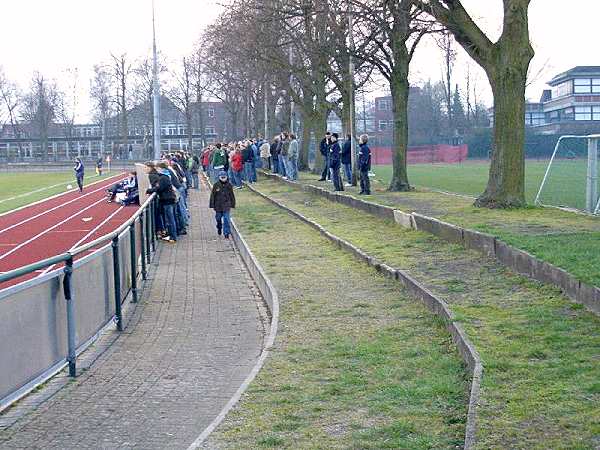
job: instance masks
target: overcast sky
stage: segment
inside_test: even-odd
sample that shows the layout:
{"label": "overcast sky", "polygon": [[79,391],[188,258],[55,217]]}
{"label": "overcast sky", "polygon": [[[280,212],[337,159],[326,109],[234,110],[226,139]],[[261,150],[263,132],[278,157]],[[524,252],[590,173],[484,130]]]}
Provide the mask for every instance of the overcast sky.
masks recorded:
{"label": "overcast sky", "polygon": [[[27,87],[35,69],[52,79],[64,80],[67,69],[78,68],[81,91],[78,114],[80,120],[88,120],[89,103],[86,97],[93,64],[107,60],[111,52],[117,54],[127,52],[133,59],[151,51],[151,0],[20,0],[3,2],[0,30],[0,64],[8,77]],[[600,65],[600,54],[595,54],[596,42],[594,38],[600,6],[599,0],[580,0],[569,2],[558,0],[532,0],[530,10],[530,30],[536,54],[531,71],[535,75],[544,66],[543,74],[528,88],[527,97],[538,100],[546,82],[556,74],[577,65]],[[157,31],[159,48],[170,60],[175,61],[190,52],[201,31],[214,20],[221,8],[218,0],[156,0]],[[435,46],[426,41],[417,52],[411,71],[411,82],[418,84],[430,78],[436,80],[442,76],[442,58]],[[463,4],[490,36],[496,38],[501,31],[502,0],[463,0]],[[490,91],[484,74],[471,62],[471,68],[477,79],[477,89],[487,104],[491,103]],[[457,64],[455,81],[462,85],[469,60],[461,51]]]}

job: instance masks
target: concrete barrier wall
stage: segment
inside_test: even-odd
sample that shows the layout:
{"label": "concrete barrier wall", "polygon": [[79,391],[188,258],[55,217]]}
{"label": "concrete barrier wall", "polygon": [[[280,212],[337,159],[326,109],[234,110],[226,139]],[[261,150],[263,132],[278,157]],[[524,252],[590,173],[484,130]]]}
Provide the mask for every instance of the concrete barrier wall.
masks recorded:
{"label": "concrete barrier wall", "polygon": [[[0,291],[0,317],[6,318],[0,330],[0,354],[2,361],[0,368],[0,410],[9,405],[38,384],[53,375],[64,367],[68,351],[67,338],[66,303],[62,287],[63,271],[59,269],[40,277]],[[84,350],[104,327],[111,323],[115,315],[115,296],[112,246],[109,244],[94,253],[75,261],[72,279],[72,292],[75,312],[76,344],[79,352]],[[121,236],[119,247],[120,252],[121,288],[120,301],[124,303],[130,292],[132,283],[131,268],[130,237],[128,229]],[[136,224],[136,262],[141,254],[141,240],[139,220]]]}
{"label": "concrete barrier wall", "polygon": [[409,213],[369,202],[339,193],[333,193],[317,186],[303,185],[285,180],[277,175],[264,173],[270,178],[299,187],[314,194],[323,196],[329,199],[361,210],[378,217],[387,219],[391,218],[401,226],[429,233],[439,237],[450,242],[462,245],[468,249],[475,250],[495,259],[520,274],[541,282],[556,286],[573,301],[583,304],[593,313],[600,314],[600,289],[582,282],[566,271],[551,264],[540,260],[528,253],[511,246],[491,235],[460,227],[415,212]]}

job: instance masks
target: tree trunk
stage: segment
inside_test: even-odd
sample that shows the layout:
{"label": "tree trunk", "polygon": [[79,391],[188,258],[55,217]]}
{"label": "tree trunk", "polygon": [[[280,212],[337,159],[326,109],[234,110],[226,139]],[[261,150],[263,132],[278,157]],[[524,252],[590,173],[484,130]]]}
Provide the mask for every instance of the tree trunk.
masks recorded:
{"label": "tree trunk", "polygon": [[[407,167],[408,127],[408,95],[409,97],[408,66],[405,71],[399,70],[394,70],[393,76],[390,82],[393,104],[394,127],[393,134],[394,138],[392,155],[393,163],[393,173],[391,182],[388,189],[390,191],[410,191],[411,189],[408,178]],[[397,67],[401,64],[397,63]]]}
{"label": "tree trunk", "polygon": [[321,174],[323,169],[324,159],[320,152],[320,148],[319,148],[321,140],[325,137],[325,133],[327,132],[327,109],[319,111],[314,119],[313,126],[314,131],[315,135],[316,146],[315,153],[315,161],[313,169],[313,174]]}
{"label": "tree trunk", "polygon": [[302,136],[300,152],[299,158],[298,165],[299,170],[309,170],[309,156],[310,140],[311,132],[313,128],[313,119],[312,115],[303,112],[303,121]]}
{"label": "tree trunk", "polygon": [[494,98],[494,138],[488,183],[485,191],[476,200],[475,205],[496,208],[521,207],[525,205],[524,185],[525,167],[524,153],[525,133],[525,125],[524,121],[525,107],[526,68],[524,72],[518,63],[512,63],[495,72],[490,72],[488,76],[492,87]]}
{"label": "tree trunk", "polygon": [[188,152],[193,153],[193,122],[192,117],[193,111],[192,113],[191,105],[188,104],[187,108],[186,109],[186,124],[187,132],[188,148]]}

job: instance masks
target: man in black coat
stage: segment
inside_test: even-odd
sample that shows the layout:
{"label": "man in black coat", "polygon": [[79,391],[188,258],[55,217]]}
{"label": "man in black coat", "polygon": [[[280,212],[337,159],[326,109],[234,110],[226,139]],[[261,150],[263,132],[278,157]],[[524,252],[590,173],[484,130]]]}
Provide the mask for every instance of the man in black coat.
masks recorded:
{"label": "man in black coat", "polygon": [[318,181],[324,181],[330,178],[330,173],[329,168],[330,170],[329,159],[329,150],[331,134],[330,132],[327,132],[324,139],[320,143],[319,149],[321,154],[323,155],[324,161],[324,166],[321,177]]}
{"label": "man in black coat", "polygon": [[222,171],[219,174],[219,178],[215,183],[211,192],[209,207],[215,210],[215,215],[217,230],[219,236],[223,233],[225,239],[229,239],[231,233],[230,226],[230,210],[236,207],[236,202],[232,184],[230,183],[226,172]]}
{"label": "man in black coat", "polygon": [[368,140],[368,135],[365,134],[361,135],[359,140],[360,150],[358,156],[358,163],[360,174],[360,184],[361,190],[358,194],[366,195],[370,195],[370,185],[369,172],[371,169],[371,152],[367,144]]}
{"label": "man in black coat", "polygon": [[351,135],[348,134],[343,146],[341,157],[341,161],[347,181],[347,186],[350,186],[352,182],[352,146]]}
{"label": "man in black coat", "polygon": [[340,175],[341,159],[341,149],[338,140],[338,134],[334,132],[331,136],[331,144],[329,148],[329,162],[333,180],[334,186],[334,191],[343,191],[344,189]]}

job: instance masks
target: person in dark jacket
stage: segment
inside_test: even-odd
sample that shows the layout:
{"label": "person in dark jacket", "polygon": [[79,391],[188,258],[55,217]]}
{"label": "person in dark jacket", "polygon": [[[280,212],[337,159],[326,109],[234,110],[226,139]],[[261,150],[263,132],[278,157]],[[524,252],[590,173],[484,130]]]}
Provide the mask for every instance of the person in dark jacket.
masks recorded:
{"label": "person in dark jacket", "polygon": [[361,135],[359,140],[360,150],[358,156],[358,163],[360,175],[360,186],[361,190],[358,194],[365,195],[370,195],[370,185],[369,172],[371,169],[371,152],[367,144],[368,142],[368,135],[365,134]]}
{"label": "person in dark jacket", "polygon": [[329,154],[329,149],[331,136],[331,132],[327,132],[324,139],[320,143],[319,149],[321,154],[323,155],[324,161],[324,166],[321,177],[318,181],[324,181],[331,178],[330,177]]}
{"label": "person in dark jacket", "polygon": [[276,136],[270,146],[271,164],[272,173],[278,173],[279,169],[278,154],[279,138],[280,137]]}
{"label": "person in dark jacket", "polygon": [[198,190],[199,188],[199,175],[200,161],[198,157],[199,156],[193,156],[191,165],[190,170],[192,178],[192,181],[193,189]]}
{"label": "person in dark jacket", "polygon": [[231,233],[230,226],[230,210],[236,207],[236,202],[232,184],[230,183],[226,172],[222,171],[219,174],[218,180],[213,186],[210,198],[209,205],[210,208],[215,210],[215,214],[217,233],[219,236],[223,233],[225,239],[229,239]]}
{"label": "person in dark jacket", "polygon": [[169,175],[165,173],[158,172],[155,167],[147,164],[149,179],[151,184],[151,188],[147,189],[146,194],[156,193],[159,199],[160,206],[163,211],[163,215],[166,225],[169,234],[160,238],[170,243],[175,243],[177,240],[177,227],[175,217],[175,209],[177,201],[177,196]]}
{"label": "person in dark jacket", "polygon": [[350,186],[352,182],[352,146],[351,135],[347,135],[346,141],[344,143],[342,150],[341,158],[341,162],[343,167],[347,182],[346,186]]}
{"label": "person in dark jacket", "polygon": [[84,174],[84,166],[80,158],[76,158],[75,163],[74,169],[76,177],[76,179],[79,189],[80,192],[83,192]]}
{"label": "person in dark jacket", "polygon": [[242,160],[243,158],[244,168],[243,175],[246,182],[250,183],[254,182],[253,176],[254,164],[254,154],[251,141],[243,141]]}
{"label": "person in dark jacket", "polygon": [[343,191],[344,189],[340,175],[341,159],[341,151],[340,146],[338,140],[338,134],[334,132],[331,136],[331,143],[329,151],[330,169],[331,169],[334,186],[334,191]]}

